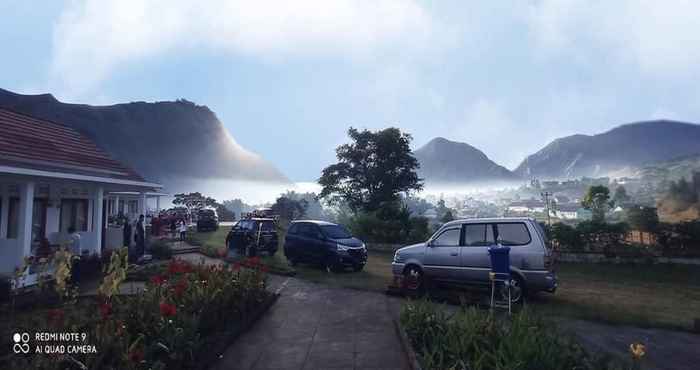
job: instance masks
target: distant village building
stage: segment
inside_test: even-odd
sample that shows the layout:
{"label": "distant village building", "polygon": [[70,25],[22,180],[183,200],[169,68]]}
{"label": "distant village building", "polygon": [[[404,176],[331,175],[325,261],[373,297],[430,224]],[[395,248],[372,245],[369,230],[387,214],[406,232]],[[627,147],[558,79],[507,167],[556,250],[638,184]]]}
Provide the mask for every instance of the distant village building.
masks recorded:
{"label": "distant village building", "polygon": [[552,215],[565,220],[576,220],[578,217],[578,212],[581,207],[579,204],[571,203],[567,203],[563,204],[557,204],[557,210]]}
{"label": "distant village building", "polygon": [[545,212],[546,207],[543,201],[531,199],[532,200],[519,201],[515,201],[510,203],[507,208],[508,212],[521,213]]}

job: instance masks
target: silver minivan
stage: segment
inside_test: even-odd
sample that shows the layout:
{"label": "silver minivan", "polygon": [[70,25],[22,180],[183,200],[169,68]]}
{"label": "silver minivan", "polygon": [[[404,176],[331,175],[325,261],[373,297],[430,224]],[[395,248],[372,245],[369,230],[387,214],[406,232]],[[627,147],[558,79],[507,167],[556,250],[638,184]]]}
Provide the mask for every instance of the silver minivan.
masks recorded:
{"label": "silver minivan", "polygon": [[547,245],[545,233],[541,226],[532,218],[519,217],[515,218],[493,218],[456,220],[445,224],[426,242],[405,247],[396,251],[392,265],[393,274],[402,284],[407,293],[420,294],[425,290],[428,281],[434,281],[451,283],[490,284],[489,275],[491,266],[488,249],[498,244],[510,247],[511,280],[512,292],[511,298],[513,302],[521,301],[525,294],[540,291],[555,292],[557,285],[556,276],[552,269],[552,254]]}

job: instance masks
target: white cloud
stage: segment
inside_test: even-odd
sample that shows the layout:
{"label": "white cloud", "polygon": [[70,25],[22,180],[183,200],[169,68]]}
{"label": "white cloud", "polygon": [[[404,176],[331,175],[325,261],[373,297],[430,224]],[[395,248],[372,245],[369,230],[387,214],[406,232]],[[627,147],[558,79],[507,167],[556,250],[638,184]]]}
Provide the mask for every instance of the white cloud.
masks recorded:
{"label": "white cloud", "polygon": [[247,1],[237,0],[218,0],[201,3],[183,0],[86,0],[70,2],[55,26],[53,38],[52,85],[67,94],[78,95],[86,94],[121,65],[140,61],[152,56],[177,49],[207,48],[235,54],[243,54],[275,61],[290,57],[317,56],[335,56],[360,60],[378,58],[388,49],[397,50],[427,47],[434,31],[434,21],[428,12],[414,1],[387,0],[383,1],[319,0],[278,1],[266,0]]}
{"label": "white cloud", "polygon": [[696,31],[700,26],[700,2],[677,0],[662,1],[648,0],[601,1],[597,2],[581,0],[543,0],[532,4],[526,16],[526,20],[539,51],[545,55],[561,53],[578,57],[582,54],[600,52],[605,56],[611,56],[615,61],[635,65],[640,71],[653,75],[683,74],[696,69],[700,61],[700,33]]}

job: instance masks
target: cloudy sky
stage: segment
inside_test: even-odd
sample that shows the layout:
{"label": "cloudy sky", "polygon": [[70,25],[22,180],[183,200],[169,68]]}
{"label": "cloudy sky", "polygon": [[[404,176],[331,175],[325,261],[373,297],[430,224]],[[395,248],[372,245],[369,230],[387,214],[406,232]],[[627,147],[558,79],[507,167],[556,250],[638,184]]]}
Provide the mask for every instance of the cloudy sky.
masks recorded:
{"label": "cloudy sky", "polygon": [[316,180],[322,168],[334,159],[334,148],[344,141],[348,126],[375,129],[395,125],[413,134],[415,148],[438,136],[472,144],[509,169],[556,137],[578,133],[598,133],[627,122],[661,117],[700,122],[700,5],[692,1],[413,1],[338,0],[252,1],[218,0],[199,2],[180,0],[133,1],[121,0],[53,1],[7,1],[0,1],[0,87],[23,93],[52,93],[62,101],[99,104],[184,98],[211,107],[240,144],[269,160],[295,181]]}

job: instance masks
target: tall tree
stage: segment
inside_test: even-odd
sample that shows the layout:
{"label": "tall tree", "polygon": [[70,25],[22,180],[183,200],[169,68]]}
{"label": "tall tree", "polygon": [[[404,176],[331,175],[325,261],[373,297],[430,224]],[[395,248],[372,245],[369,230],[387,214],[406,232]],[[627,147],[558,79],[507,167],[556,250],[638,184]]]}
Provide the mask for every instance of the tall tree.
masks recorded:
{"label": "tall tree", "polygon": [[299,218],[305,216],[306,209],[308,204],[306,200],[295,200],[284,196],[280,196],[276,201],[271,207],[271,208],[275,214],[280,216],[280,218],[287,221],[291,221]]}
{"label": "tall tree", "polygon": [[618,205],[623,206],[629,203],[631,198],[630,197],[627,192],[625,187],[621,185],[615,189],[615,191],[613,197],[613,201]]}
{"label": "tall tree", "polygon": [[215,199],[205,196],[198,192],[191,193],[183,193],[175,194],[172,204],[186,207],[190,212],[191,214],[206,207],[216,207],[217,203]]}
{"label": "tall tree", "polygon": [[593,221],[599,222],[603,222],[605,218],[605,214],[610,207],[614,204],[610,200],[610,191],[605,185],[595,185],[589,187],[581,203],[583,207],[591,211],[593,217]]}
{"label": "tall tree", "polygon": [[373,132],[368,130],[359,131],[351,127],[348,131],[348,135],[353,142],[337,147],[336,152],[338,163],[325,167],[318,182],[323,187],[319,197],[326,199],[330,203],[345,202],[354,212],[361,211],[373,211],[385,204],[397,201],[400,194],[408,194],[412,191],[420,191],[423,187],[422,183],[417,174],[419,163],[412,154],[410,149],[411,135],[392,127],[382,130]]}

